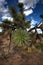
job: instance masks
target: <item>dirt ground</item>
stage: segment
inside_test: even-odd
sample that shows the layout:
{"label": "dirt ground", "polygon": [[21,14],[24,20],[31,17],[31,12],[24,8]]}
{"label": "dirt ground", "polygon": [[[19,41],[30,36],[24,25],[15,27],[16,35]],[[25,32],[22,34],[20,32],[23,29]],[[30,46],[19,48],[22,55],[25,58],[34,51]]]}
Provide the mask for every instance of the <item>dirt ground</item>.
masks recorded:
{"label": "dirt ground", "polygon": [[4,59],[3,58],[1,59],[0,57],[0,65],[43,65],[43,52],[38,53],[40,52],[30,52],[32,53],[24,52],[17,52],[13,54],[9,54],[11,55],[9,57]]}
{"label": "dirt ground", "polygon": [[[14,53],[13,54],[9,54],[7,57],[3,57],[1,58],[0,56],[0,65],[43,65],[43,52],[39,52],[35,51],[30,53],[31,52],[23,51],[19,51],[19,49],[17,47],[15,50],[14,48]],[[9,41],[9,40],[5,43],[7,44]],[[1,36],[0,39],[1,41]],[[7,41],[7,38],[6,39]],[[5,41],[4,40],[4,42],[5,42]]]}

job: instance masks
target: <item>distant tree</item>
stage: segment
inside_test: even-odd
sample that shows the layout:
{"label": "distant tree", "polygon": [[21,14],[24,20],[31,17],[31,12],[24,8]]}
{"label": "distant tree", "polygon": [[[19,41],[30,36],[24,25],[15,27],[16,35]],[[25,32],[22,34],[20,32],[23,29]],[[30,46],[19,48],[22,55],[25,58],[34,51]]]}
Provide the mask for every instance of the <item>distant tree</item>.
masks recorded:
{"label": "distant tree", "polygon": [[27,26],[24,26],[30,24],[30,22],[27,23],[25,19],[24,11],[23,4],[24,3],[18,3],[18,6],[20,11],[18,13],[15,7],[10,7],[10,11],[12,18],[13,16],[13,21],[16,27],[16,28],[20,28],[25,29],[23,28]]}

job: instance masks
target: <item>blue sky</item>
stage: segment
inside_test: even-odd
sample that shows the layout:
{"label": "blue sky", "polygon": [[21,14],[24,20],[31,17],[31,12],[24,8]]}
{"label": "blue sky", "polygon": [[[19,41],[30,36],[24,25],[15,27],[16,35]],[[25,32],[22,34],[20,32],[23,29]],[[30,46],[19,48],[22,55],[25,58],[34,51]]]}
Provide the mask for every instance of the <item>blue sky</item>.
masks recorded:
{"label": "blue sky", "polygon": [[1,21],[1,20],[6,19],[12,20],[12,19],[8,10],[9,10],[8,7],[12,6],[12,5],[16,7],[17,11],[19,10],[17,6],[18,1],[19,2],[22,2],[24,5],[24,13],[26,16],[26,20],[31,20],[32,21],[31,24],[33,26],[37,23],[38,24],[41,20],[40,16],[39,18],[40,14],[43,14],[43,0],[0,0],[0,23]]}

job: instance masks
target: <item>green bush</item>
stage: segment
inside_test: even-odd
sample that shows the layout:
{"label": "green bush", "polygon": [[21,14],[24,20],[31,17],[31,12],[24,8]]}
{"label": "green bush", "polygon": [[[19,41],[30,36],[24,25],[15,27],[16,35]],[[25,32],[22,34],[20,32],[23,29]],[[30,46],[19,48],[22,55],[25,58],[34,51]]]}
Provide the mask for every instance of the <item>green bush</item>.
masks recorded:
{"label": "green bush", "polygon": [[18,29],[14,31],[13,34],[13,40],[16,45],[20,46],[24,46],[24,45],[29,43],[29,41],[30,37],[29,34],[26,30]]}

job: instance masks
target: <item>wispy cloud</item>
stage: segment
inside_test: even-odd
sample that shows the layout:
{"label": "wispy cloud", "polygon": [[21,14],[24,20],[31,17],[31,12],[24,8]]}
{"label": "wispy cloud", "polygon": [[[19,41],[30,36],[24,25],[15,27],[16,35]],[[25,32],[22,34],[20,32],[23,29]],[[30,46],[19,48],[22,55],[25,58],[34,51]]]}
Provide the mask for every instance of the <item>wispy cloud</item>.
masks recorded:
{"label": "wispy cloud", "polygon": [[8,16],[2,16],[2,20],[9,19],[7,20],[13,21],[13,18]]}
{"label": "wispy cloud", "polygon": [[24,11],[24,14],[27,16],[33,13],[33,10],[31,9]]}
{"label": "wispy cloud", "polygon": [[31,28],[33,28],[37,23],[37,21],[33,19],[35,18],[31,17]]}
{"label": "wispy cloud", "polygon": [[36,22],[33,18],[31,21],[31,25],[35,26],[33,25],[37,24],[37,20]]}
{"label": "wispy cloud", "polygon": [[[8,18],[6,19],[10,19],[9,15],[10,16],[8,9],[7,1],[5,0],[0,0],[0,14],[2,17],[1,16],[2,20]],[[7,7],[4,6],[5,4],[6,6]]]}
{"label": "wispy cloud", "polygon": [[42,34],[42,30],[41,29],[37,29],[38,34]]}
{"label": "wispy cloud", "polygon": [[18,0],[18,1],[23,3],[25,8],[31,8],[29,7],[34,8],[39,1],[40,0]]}
{"label": "wispy cloud", "polygon": [[27,16],[33,13],[33,10],[30,8],[35,8],[37,3],[40,1],[38,0],[18,0],[18,2],[22,2],[24,5],[24,9],[27,9],[27,11],[24,11],[25,15]]}
{"label": "wispy cloud", "polygon": [[3,13],[7,12],[8,10],[8,8],[5,8],[4,5],[8,3],[4,0],[0,0],[0,14],[3,15]]}
{"label": "wispy cloud", "polygon": [[[24,11],[25,15],[27,16],[33,13],[33,10],[30,8],[34,8],[39,1],[40,0],[17,0],[20,2],[24,3],[24,8],[26,11]],[[6,0],[0,0],[0,16],[2,16],[2,20],[4,16],[6,18],[10,17],[10,15],[8,11],[8,7],[7,2]],[[5,7],[4,4],[5,5],[7,5],[6,9]],[[28,10],[26,10],[26,9],[27,9]]]}

